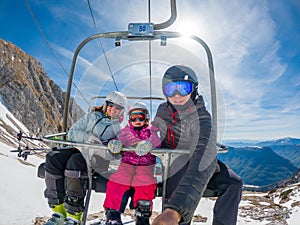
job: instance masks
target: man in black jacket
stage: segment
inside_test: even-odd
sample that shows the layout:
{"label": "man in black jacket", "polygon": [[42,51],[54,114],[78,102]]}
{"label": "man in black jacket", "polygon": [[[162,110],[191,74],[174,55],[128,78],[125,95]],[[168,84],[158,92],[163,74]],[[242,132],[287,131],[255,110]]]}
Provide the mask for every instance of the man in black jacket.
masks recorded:
{"label": "man in black jacket", "polygon": [[202,196],[217,196],[218,198],[215,203],[213,225],[235,225],[237,220],[238,206],[241,199],[242,189],[242,183],[241,178],[225,165],[221,162],[217,160],[216,141],[216,136],[209,112],[206,110],[202,96],[198,94],[198,80],[196,74],[191,68],[185,66],[177,65],[169,68],[165,73],[162,80],[163,92],[168,101],[161,104],[153,121],[153,125],[159,128],[162,141],[162,148],[183,149],[187,149],[190,153],[186,155],[180,155],[172,162],[167,182],[166,202],[164,211],[154,219],[152,225],[166,225],[189,224]]}

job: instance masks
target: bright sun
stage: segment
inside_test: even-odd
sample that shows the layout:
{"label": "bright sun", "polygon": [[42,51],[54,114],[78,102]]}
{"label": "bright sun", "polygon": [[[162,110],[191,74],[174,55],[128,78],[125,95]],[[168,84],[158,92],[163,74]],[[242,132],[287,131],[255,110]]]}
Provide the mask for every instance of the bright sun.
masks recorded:
{"label": "bright sun", "polygon": [[197,31],[197,27],[195,23],[196,22],[190,21],[184,21],[180,23],[179,22],[177,29],[178,29],[178,33],[179,31],[183,36],[188,37],[192,35],[196,35]]}

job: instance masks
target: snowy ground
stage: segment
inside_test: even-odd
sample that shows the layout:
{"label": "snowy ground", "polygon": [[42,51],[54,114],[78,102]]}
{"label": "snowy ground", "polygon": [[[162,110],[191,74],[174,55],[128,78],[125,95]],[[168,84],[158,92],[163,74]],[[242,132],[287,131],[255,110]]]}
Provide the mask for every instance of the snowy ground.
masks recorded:
{"label": "snowy ground", "polygon": [[[51,210],[48,208],[46,199],[43,197],[44,185],[44,180],[36,177],[37,167],[43,160],[35,156],[29,156],[26,162],[29,164],[24,164],[16,155],[16,153],[9,152],[12,148],[0,143],[0,164],[1,178],[2,180],[0,186],[1,199],[0,204],[0,212],[1,216],[0,225],[25,225],[34,224],[35,217],[42,217],[51,215]],[[207,222],[198,222],[193,224],[206,225],[211,224],[212,218],[213,200],[207,198],[203,198],[195,213],[207,218]],[[91,213],[95,213],[103,210],[102,206],[105,194],[93,192],[89,212]],[[253,219],[242,217],[238,217],[238,225],[257,225],[270,224],[266,221],[254,221]],[[299,224],[300,213],[298,208],[291,216],[288,223],[294,225]],[[156,198],[154,202],[154,211],[160,211],[161,207],[161,198]],[[246,201],[241,201],[241,207],[250,204]],[[129,218],[124,218],[125,222]],[[299,199],[299,195],[295,197]]]}

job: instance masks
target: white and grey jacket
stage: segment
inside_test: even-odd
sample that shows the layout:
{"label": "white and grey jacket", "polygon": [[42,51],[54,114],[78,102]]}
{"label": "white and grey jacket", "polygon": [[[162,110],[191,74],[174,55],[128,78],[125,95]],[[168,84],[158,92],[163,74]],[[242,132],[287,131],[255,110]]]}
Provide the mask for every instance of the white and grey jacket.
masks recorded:
{"label": "white and grey jacket", "polygon": [[119,119],[109,119],[109,118],[105,116],[105,114],[99,111],[95,111],[86,114],[75,123],[70,129],[68,133],[68,137],[73,141],[80,142],[87,142],[88,138],[92,135],[93,135],[100,139],[103,144],[105,145],[109,142],[108,141],[114,138],[119,134],[121,129],[120,127],[120,123]]}

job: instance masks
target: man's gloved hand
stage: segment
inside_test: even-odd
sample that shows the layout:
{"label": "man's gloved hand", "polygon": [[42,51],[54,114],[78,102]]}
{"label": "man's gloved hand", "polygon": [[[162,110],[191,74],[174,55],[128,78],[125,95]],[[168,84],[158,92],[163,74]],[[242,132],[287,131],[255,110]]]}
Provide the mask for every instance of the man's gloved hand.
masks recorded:
{"label": "man's gloved hand", "polygon": [[110,140],[108,143],[108,149],[113,153],[120,153],[121,150],[123,145],[121,141],[117,140]]}
{"label": "man's gloved hand", "polygon": [[140,156],[146,155],[152,148],[152,143],[149,141],[142,141],[138,143],[135,150],[136,154]]}
{"label": "man's gloved hand", "polygon": [[181,216],[177,211],[167,208],[159,215],[153,220],[152,225],[175,225],[179,224],[180,219],[181,221]]}
{"label": "man's gloved hand", "polygon": [[93,135],[92,135],[88,138],[87,143],[94,144],[102,144],[101,140],[95,136]]}

